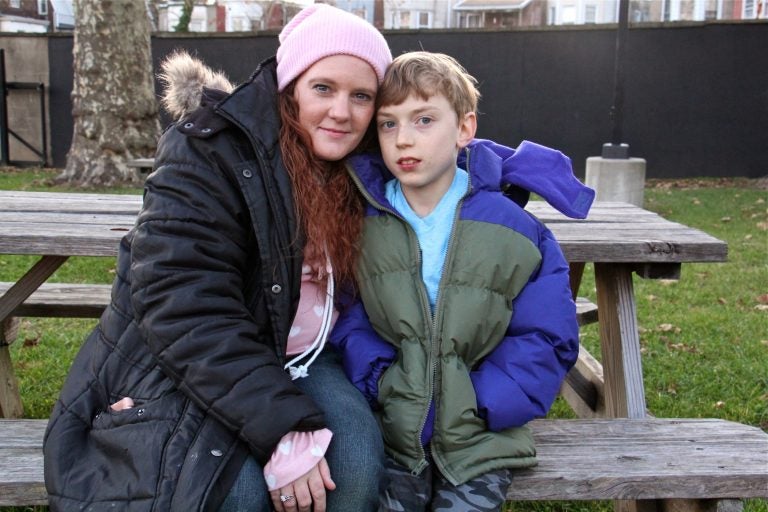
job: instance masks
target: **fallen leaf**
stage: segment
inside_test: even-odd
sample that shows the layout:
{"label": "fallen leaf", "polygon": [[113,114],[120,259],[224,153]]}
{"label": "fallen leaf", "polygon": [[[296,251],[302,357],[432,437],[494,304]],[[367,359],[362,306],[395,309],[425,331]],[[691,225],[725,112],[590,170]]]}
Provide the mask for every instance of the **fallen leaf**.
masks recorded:
{"label": "fallen leaf", "polygon": [[697,348],[694,346],[683,343],[673,343],[667,345],[668,349],[675,351],[684,352],[695,354],[699,352]]}
{"label": "fallen leaf", "polygon": [[764,230],[768,230],[768,222],[758,222],[756,225],[757,228],[766,231]]}
{"label": "fallen leaf", "polygon": [[756,200],[756,204],[761,204],[765,203],[765,200],[762,198],[760,198]]}
{"label": "fallen leaf", "polygon": [[745,235],[744,240],[750,240],[754,237],[750,234],[746,234],[748,235]]}
{"label": "fallen leaf", "polygon": [[701,201],[699,199],[695,198],[692,201],[692,203],[696,205],[700,205],[701,203]]}
{"label": "fallen leaf", "polygon": [[759,311],[768,311],[768,305],[760,304],[761,305],[757,305],[753,308]]}
{"label": "fallen leaf", "polygon": [[726,222],[726,223],[731,221],[733,219],[729,216],[725,216],[720,219],[721,222]]}
{"label": "fallen leaf", "polygon": [[720,297],[719,299],[718,297],[718,303],[722,305],[723,305],[727,304],[727,300],[724,298]]}
{"label": "fallen leaf", "polygon": [[714,404],[714,408],[719,409],[723,408],[725,406],[725,402],[723,401],[718,401]]}
{"label": "fallen leaf", "polygon": [[646,297],[648,301],[652,301],[650,302],[657,300],[658,297],[654,295],[651,294]]}
{"label": "fallen leaf", "polygon": [[762,304],[768,304],[768,294],[762,294],[757,297],[756,298],[757,302],[761,303]]}
{"label": "fallen leaf", "polygon": [[658,326],[657,330],[661,332],[671,332],[680,333],[681,329],[680,328],[668,323],[663,323]]}
{"label": "fallen leaf", "polygon": [[39,345],[40,341],[40,336],[35,337],[24,338],[23,345],[25,347],[33,347]]}

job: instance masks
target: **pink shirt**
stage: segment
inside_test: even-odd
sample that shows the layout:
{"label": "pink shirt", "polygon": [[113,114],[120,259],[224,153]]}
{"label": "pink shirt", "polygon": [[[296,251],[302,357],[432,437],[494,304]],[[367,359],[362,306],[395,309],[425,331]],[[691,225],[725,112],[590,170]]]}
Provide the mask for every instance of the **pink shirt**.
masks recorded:
{"label": "pink shirt", "polygon": [[[327,429],[309,432],[288,432],[281,440],[264,469],[264,477],[269,490],[280,489],[310,471],[325,454],[332,438],[332,432]],[[287,354],[294,357],[309,348],[315,339],[322,325],[322,316],[326,298],[326,290],[312,279],[310,266],[305,264],[302,269],[302,280],[299,303],[296,316],[290,331],[287,343]],[[332,315],[331,326],[335,323],[339,312],[334,308]]]}

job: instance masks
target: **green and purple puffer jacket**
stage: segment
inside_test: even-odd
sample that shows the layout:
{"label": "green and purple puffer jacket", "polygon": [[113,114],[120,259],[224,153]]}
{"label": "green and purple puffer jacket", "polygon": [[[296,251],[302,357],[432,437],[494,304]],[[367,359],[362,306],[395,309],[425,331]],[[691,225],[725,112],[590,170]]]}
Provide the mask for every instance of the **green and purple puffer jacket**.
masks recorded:
{"label": "green and purple puffer jacket", "polygon": [[516,151],[485,140],[476,140],[462,152],[458,164],[470,174],[468,190],[460,202],[451,233],[434,313],[431,313],[421,275],[420,251],[416,234],[385,198],[384,185],[391,177],[380,158],[366,154],[350,158],[350,171],[368,202],[361,243],[363,248],[357,267],[359,300],[342,312],[331,335],[331,343],[342,352],[347,374],[378,412],[388,453],[400,464],[419,474],[427,465],[427,450],[442,474],[455,485],[495,469],[528,467],[536,464],[534,443],[526,423],[547,413],[578,353],[578,331],[575,306],[569,285],[568,265],[557,242],[546,226],[501,192],[505,186],[546,196],[554,206],[572,217],[585,217],[595,193],[573,177],[569,160],[561,153],[525,141]]}

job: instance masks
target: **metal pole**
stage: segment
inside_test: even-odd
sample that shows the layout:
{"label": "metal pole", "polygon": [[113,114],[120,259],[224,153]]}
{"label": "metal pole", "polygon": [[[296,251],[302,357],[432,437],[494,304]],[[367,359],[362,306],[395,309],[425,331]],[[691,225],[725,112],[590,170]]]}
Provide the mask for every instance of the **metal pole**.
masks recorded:
{"label": "metal pole", "polygon": [[0,165],[9,166],[9,140],[8,127],[7,104],[7,95],[5,69],[4,49],[0,49],[0,154]]}
{"label": "metal pole", "polygon": [[619,0],[619,17],[616,38],[614,69],[614,96],[609,115],[612,122],[612,130],[611,143],[603,145],[603,157],[616,158],[629,158],[628,146],[623,143],[624,85],[625,74],[624,69],[625,63],[626,45],[628,29],[629,0]]}
{"label": "metal pole", "polygon": [[46,115],[45,101],[46,97],[45,92],[45,87],[44,83],[39,83],[40,99],[41,121],[41,132],[42,148],[41,152],[42,162],[42,166],[47,166],[48,164],[47,144]]}

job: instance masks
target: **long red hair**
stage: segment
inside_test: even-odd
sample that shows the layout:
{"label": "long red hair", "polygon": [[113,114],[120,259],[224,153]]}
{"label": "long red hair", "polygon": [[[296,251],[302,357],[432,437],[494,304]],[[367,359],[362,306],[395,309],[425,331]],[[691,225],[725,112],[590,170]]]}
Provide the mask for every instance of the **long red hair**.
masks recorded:
{"label": "long red hair", "polygon": [[[304,261],[312,264],[315,269],[325,269],[326,250],[333,267],[334,278],[339,284],[354,286],[354,270],[359,251],[359,238],[362,230],[363,208],[362,198],[347,172],[343,160],[334,162],[320,160],[314,155],[310,136],[299,123],[298,105],[293,95],[293,83],[278,95],[279,112],[281,117],[280,144],[283,160],[291,180],[298,221],[305,238]],[[322,273],[315,276],[324,279]]]}

